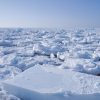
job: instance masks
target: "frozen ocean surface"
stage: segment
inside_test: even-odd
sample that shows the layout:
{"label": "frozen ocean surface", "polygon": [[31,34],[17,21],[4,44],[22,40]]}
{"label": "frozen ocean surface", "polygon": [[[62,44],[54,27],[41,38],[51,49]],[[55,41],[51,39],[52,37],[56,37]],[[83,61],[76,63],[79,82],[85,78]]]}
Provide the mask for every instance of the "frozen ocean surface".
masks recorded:
{"label": "frozen ocean surface", "polygon": [[[16,29],[8,29],[2,28],[4,29],[0,29],[0,84],[1,82],[0,89],[0,100],[19,100],[23,98],[26,100],[30,96],[32,98],[29,100],[40,100],[38,99],[45,100],[79,100],[82,98],[85,100],[89,99],[94,100],[99,100],[100,98],[100,82],[99,78],[100,74],[100,30],[99,28],[75,29],[63,30],[65,29],[60,30],[54,29],[56,30],[50,29],[24,29],[20,28]],[[25,92],[30,94],[23,96],[24,91]],[[20,89],[20,95],[17,94]],[[41,84],[41,82],[45,83],[46,84]],[[25,78],[21,78],[22,75]],[[26,78],[30,78],[29,80]],[[34,96],[30,95],[34,94]],[[43,76],[43,81],[42,79]],[[24,81],[24,86],[23,84]],[[71,95],[69,96],[66,95]]]}

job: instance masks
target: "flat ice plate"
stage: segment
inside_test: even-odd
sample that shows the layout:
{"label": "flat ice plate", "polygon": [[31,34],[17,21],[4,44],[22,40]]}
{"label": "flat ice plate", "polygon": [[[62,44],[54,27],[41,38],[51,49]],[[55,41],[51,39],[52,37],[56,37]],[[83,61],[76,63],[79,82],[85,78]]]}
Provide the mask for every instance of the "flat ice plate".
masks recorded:
{"label": "flat ice plate", "polygon": [[89,100],[87,99],[96,100],[94,99],[99,100],[100,98],[100,77],[95,76],[82,73],[69,70],[70,69],[62,69],[54,67],[47,66],[49,67],[45,67],[38,65],[37,66],[30,68],[27,70],[18,75],[13,79],[3,82],[4,88],[6,90],[10,93],[15,95],[21,98],[23,99],[21,100],[67,100],[80,100],[82,97],[82,100]]}

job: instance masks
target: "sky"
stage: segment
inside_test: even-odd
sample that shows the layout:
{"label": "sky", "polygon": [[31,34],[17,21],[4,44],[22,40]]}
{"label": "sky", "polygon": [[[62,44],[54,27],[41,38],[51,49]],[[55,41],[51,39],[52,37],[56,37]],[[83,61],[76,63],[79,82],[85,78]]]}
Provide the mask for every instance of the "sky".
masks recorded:
{"label": "sky", "polygon": [[62,27],[60,28],[73,27],[100,27],[100,0],[0,0],[0,27],[22,27],[45,28],[57,28]]}

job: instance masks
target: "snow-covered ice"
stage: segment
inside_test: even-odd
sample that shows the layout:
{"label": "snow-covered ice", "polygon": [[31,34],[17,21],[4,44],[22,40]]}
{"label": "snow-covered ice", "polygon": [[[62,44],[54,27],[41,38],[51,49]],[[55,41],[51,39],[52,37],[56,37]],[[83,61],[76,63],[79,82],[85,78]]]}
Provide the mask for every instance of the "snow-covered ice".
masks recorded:
{"label": "snow-covered ice", "polygon": [[[52,97],[52,100],[80,100],[80,97],[83,95],[85,95],[84,99],[81,100],[88,100],[89,98],[92,100],[99,100],[98,97],[100,97],[100,78],[96,76],[85,74],[77,72],[72,71],[67,69],[60,69],[53,66],[37,65],[33,67],[16,76],[14,79],[5,81],[4,83],[4,87],[8,92],[17,96],[23,99],[24,100],[50,100]],[[93,98],[90,97],[92,96]]]}
{"label": "snow-covered ice", "polygon": [[[50,79],[54,81],[55,83],[56,84],[51,84],[51,83],[48,85],[52,85],[56,88],[53,91],[54,87],[51,91],[49,90],[44,92],[52,92],[55,94],[52,97],[51,94],[45,98],[49,98],[47,100],[54,98],[58,100],[63,100],[61,96],[67,95],[69,94],[74,96],[69,96],[72,97],[67,99],[69,100],[73,100],[73,98],[83,98],[83,100],[86,100],[87,97],[91,99],[95,98],[99,100],[100,97],[99,92],[100,82],[99,84],[100,68],[100,30],[99,28],[75,29],[67,29],[63,30],[59,29],[29,29],[15,28],[9,29],[5,28],[1,28],[0,31],[0,83],[4,82],[5,81],[7,80],[12,83],[12,80],[17,80],[17,78],[25,73],[26,73],[25,77],[33,70],[37,67],[38,71],[41,69],[42,71],[41,70],[39,74],[42,78],[42,75],[44,71],[45,72],[47,76],[47,77],[51,77],[52,76],[53,78],[47,78],[47,81],[50,82]],[[14,95],[11,91],[7,92],[5,87],[5,89],[4,90],[2,85],[1,83],[0,88],[1,87],[2,87],[0,93],[0,100],[5,100],[2,96],[3,94],[6,99],[9,96],[9,100],[10,100],[10,97],[18,99],[16,93],[15,96],[10,96],[10,95]],[[25,81],[25,87],[22,88],[22,86],[19,86],[16,90],[17,92],[17,89],[22,89],[19,91],[22,91],[27,93],[31,90],[30,95],[34,89],[34,86],[28,89],[27,90],[26,86],[28,86],[28,88],[31,81],[27,80],[29,81]],[[23,79],[13,84],[15,89],[15,86],[19,84]],[[56,85],[58,86],[59,83],[61,88],[57,89]],[[38,89],[40,85],[41,86],[40,82],[40,80],[37,85],[38,85]],[[35,97],[37,98],[38,97],[38,93],[36,93]],[[75,81],[77,85],[70,85],[74,83]],[[66,81],[62,82],[63,78],[68,81]],[[12,85],[8,88],[12,89]],[[36,91],[39,92],[43,92],[42,90],[40,91]],[[35,75],[36,77],[40,77],[36,75]],[[34,71],[32,74],[35,74]],[[60,73],[64,73],[63,75]],[[70,77],[74,77],[74,79],[72,78]],[[47,85],[46,83],[44,87]],[[24,89],[26,90],[24,91],[22,90]],[[35,83],[32,82],[34,85]]]}

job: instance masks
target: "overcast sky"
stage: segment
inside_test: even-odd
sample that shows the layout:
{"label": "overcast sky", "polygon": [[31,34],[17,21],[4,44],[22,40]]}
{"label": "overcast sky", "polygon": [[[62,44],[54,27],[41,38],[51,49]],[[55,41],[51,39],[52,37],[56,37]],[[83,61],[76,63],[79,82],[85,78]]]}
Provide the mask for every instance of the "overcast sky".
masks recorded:
{"label": "overcast sky", "polygon": [[82,26],[82,27],[86,26],[86,27],[90,26],[99,27],[100,25],[100,0],[0,0],[0,27],[37,27],[42,28],[46,27],[50,28],[63,27],[78,27]]}

